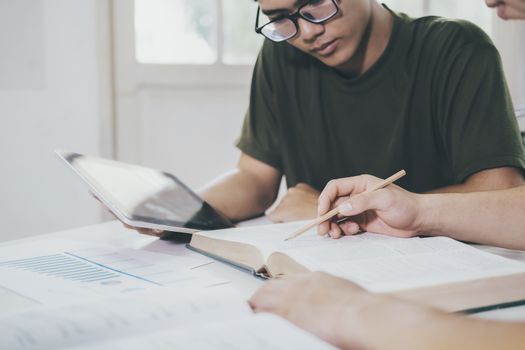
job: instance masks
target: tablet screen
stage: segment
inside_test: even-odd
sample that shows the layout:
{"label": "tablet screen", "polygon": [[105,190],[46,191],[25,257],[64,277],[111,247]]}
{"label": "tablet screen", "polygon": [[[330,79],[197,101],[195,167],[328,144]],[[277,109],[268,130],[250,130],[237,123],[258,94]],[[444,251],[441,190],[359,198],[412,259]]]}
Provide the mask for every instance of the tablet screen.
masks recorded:
{"label": "tablet screen", "polygon": [[217,212],[175,177],[169,173],[149,168],[76,153],[64,152],[57,152],[93,189],[96,195],[117,214],[124,215],[129,221],[138,221],[160,225],[201,230],[209,230],[232,227],[232,223]]}

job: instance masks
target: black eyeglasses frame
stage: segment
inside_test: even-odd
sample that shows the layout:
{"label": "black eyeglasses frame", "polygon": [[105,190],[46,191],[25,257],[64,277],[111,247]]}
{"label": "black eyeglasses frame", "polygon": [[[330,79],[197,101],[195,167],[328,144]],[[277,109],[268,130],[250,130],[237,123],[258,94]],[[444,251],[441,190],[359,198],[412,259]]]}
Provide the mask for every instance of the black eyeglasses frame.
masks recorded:
{"label": "black eyeglasses frame", "polygon": [[[279,42],[284,41],[290,39],[295,36],[298,32],[298,24],[297,19],[301,18],[311,23],[317,24],[321,24],[331,19],[339,13],[339,7],[335,0],[329,0],[335,5],[336,11],[330,16],[320,21],[316,21],[306,17],[301,14],[301,10],[305,7],[311,4],[312,1],[309,1],[299,7],[294,13],[287,15],[283,15],[276,18],[270,21],[259,27],[260,6],[258,6],[255,25],[255,32],[262,35],[268,39],[275,42]],[[275,40],[268,37],[262,32],[263,28],[270,24],[286,18],[291,20],[294,24],[295,28],[295,33],[289,37],[281,40]]]}

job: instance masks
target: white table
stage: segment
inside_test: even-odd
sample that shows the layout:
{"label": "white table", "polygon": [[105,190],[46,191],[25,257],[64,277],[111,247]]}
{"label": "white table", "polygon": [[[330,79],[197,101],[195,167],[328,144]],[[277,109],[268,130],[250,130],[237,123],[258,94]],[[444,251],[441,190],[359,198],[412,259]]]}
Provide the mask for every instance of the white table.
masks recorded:
{"label": "white table", "polygon": [[[124,228],[120,222],[113,221],[106,223],[84,227],[1,243],[0,248],[14,246],[23,243],[37,243],[57,239],[64,239],[90,243],[99,243],[116,247],[136,249],[180,256],[193,256],[198,254],[186,248],[183,244],[159,239],[139,234],[135,231]],[[264,282],[249,274],[240,271],[226,264],[216,262],[199,267],[230,281],[231,287],[239,292],[247,298]],[[0,286],[0,313],[19,310],[34,306],[35,302]],[[476,314],[475,317],[513,321],[525,321],[525,305],[511,308],[497,310]],[[479,247],[494,253],[525,262],[525,252],[513,251],[491,247]]]}

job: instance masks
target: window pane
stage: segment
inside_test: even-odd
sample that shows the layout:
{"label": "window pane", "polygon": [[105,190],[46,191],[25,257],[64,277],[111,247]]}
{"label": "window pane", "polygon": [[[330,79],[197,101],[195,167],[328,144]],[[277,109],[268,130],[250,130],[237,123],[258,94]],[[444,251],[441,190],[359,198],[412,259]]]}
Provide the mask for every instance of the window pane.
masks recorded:
{"label": "window pane", "polygon": [[476,24],[483,29],[490,35],[492,30],[492,20],[491,9],[485,6],[485,2],[477,0],[394,0],[387,0],[383,1],[394,11],[403,12],[411,16],[416,17],[427,15],[434,15],[452,18],[460,18],[468,20]]}
{"label": "window pane", "polygon": [[139,63],[172,64],[207,64],[214,63],[217,59],[217,11],[216,0],[135,0],[135,44],[136,58]]}
{"label": "window pane", "polygon": [[254,29],[255,25],[255,20],[258,3],[257,2],[246,0],[223,0],[223,26],[224,30],[223,47],[223,62],[227,64],[250,64],[254,63],[259,50],[263,41],[263,37],[255,33]]}

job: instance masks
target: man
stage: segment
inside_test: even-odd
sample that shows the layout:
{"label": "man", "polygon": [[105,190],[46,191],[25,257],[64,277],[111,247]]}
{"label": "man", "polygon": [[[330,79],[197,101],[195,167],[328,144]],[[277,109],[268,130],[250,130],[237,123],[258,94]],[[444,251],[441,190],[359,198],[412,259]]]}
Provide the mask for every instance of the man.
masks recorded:
{"label": "man", "polygon": [[285,176],[290,191],[270,217],[275,221],[287,221],[315,217],[318,193],[330,179],[368,173],[385,177],[404,167],[409,175],[399,183],[411,191],[463,192],[507,188],[524,184],[521,172],[525,165],[522,145],[498,54],[488,37],[478,28],[467,22],[430,17],[415,19],[395,13],[373,0],[260,0],[256,23],[257,31],[267,37],[254,68],[249,106],[237,146],[242,151],[237,168],[221,177],[200,191],[203,198],[232,220],[238,221],[263,213],[276,198],[281,176]]}
{"label": "man", "polygon": [[[418,192],[437,190],[443,192],[460,192],[506,188],[524,184],[520,171],[525,165],[522,147],[497,52],[487,36],[473,24],[430,17],[418,19],[396,14],[372,0],[318,0],[314,1],[260,0],[260,11],[257,17],[257,31],[267,37],[255,66],[249,107],[238,146],[243,153],[238,168],[202,192],[202,196],[231,219],[240,220],[264,211],[275,197],[281,175],[285,175],[289,188],[304,183],[311,186],[297,192],[314,199],[318,191],[332,178],[368,173],[385,177],[404,167],[409,175],[400,183],[407,189]],[[305,200],[288,202],[288,208],[299,209]],[[311,203],[308,215],[315,216],[315,206]],[[297,218],[284,216],[277,222]],[[271,40],[288,41],[277,43]]]}

